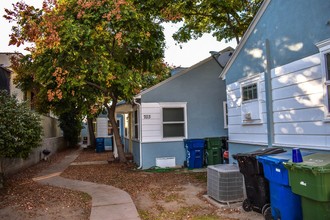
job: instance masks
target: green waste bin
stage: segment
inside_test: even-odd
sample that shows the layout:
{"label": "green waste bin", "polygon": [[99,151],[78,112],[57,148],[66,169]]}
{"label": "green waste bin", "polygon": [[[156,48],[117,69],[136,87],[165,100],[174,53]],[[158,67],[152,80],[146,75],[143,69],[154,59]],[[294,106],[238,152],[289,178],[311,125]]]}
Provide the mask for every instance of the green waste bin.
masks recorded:
{"label": "green waste bin", "polygon": [[322,219],[328,219],[330,215],[330,154],[315,153],[315,154],[310,155],[303,157],[303,162],[299,163],[294,163],[290,161],[283,164],[288,169],[289,173],[289,180],[292,192],[297,194],[301,196],[301,202],[303,215],[303,219],[311,219],[315,220]]}
{"label": "green waste bin", "polygon": [[222,140],[218,137],[214,137],[210,138],[205,138],[205,153],[206,165],[212,165],[219,164],[223,164],[223,160],[222,151],[223,144]]}

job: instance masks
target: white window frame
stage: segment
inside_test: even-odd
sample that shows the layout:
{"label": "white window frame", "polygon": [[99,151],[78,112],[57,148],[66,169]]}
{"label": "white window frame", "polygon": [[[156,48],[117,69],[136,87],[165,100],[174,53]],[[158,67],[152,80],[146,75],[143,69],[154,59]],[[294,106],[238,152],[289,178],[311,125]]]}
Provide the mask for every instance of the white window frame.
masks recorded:
{"label": "white window frame", "polygon": [[[330,121],[330,105],[329,101],[330,95],[328,92],[328,87],[330,87],[330,73],[328,73],[328,68],[327,64],[326,55],[329,54],[330,56],[330,38],[316,44],[316,45],[319,49],[320,53],[321,69],[323,78],[323,88],[324,110],[324,116],[326,121]],[[326,78],[329,77],[329,79]]]}
{"label": "white window frame", "polygon": [[[241,86],[242,100],[243,104],[245,102],[253,101],[257,101],[259,96],[258,92],[258,88],[259,88],[258,82],[254,82],[244,85]],[[257,97],[253,97],[249,98],[246,100],[244,100],[244,89],[255,85],[256,89],[256,93]],[[252,91],[252,95],[254,92],[255,91]]]}
{"label": "white window frame", "polygon": [[[186,103],[160,103],[161,113],[161,137],[163,141],[180,141],[186,138],[187,136],[187,112]],[[163,118],[163,109],[165,108],[183,108],[184,114],[184,120],[183,125],[184,123],[184,136],[182,137],[164,137],[163,134],[163,123],[164,125]]]}
{"label": "white window frame", "polygon": [[223,101],[223,110],[224,124],[224,128],[227,129],[228,127],[228,110],[227,101]]}
{"label": "white window frame", "polygon": [[[133,127],[132,125],[133,133],[132,138],[136,140],[139,140],[140,135],[139,126],[139,119],[140,115],[139,114],[139,110],[137,109],[133,111],[133,118],[132,116],[133,120],[132,119],[133,123]],[[136,131],[137,133],[137,138],[136,135]]]}
{"label": "white window frame", "polygon": [[[262,123],[261,104],[261,93],[260,88],[261,74],[258,74],[251,77],[246,77],[240,80],[239,81],[240,85],[241,105],[241,112],[242,124],[245,125],[251,125],[260,124]],[[243,88],[254,84],[256,84],[257,88],[257,98],[243,101]],[[245,108],[247,107],[252,108],[251,106],[256,106],[253,108],[258,108],[254,110],[259,112],[256,113],[254,112],[245,112]]]}

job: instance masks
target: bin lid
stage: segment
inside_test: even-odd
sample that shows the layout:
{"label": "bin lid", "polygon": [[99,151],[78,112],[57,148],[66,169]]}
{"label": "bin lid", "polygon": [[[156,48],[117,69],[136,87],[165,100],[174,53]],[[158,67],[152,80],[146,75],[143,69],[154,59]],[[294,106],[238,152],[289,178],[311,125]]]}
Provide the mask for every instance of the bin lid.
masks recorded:
{"label": "bin lid", "polygon": [[197,149],[204,148],[205,140],[203,139],[184,139],[184,147],[190,149]]}
{"label": "bin lid", "polygon": [[220,137],[206,137],[203,139],[208,140],[220,140]]}
{"label": "bin lid", "polygon": [[284,163],[284,166],[289,169],[292,170],[296,169],[295,168],[299,169],[312,171],[314,173],[329,173],[330,171],[330,154],[322,153],[316,153],[314,154],[313,154],[303,157],[303,162],[297,163],[293,163],[290,159],[290,161]]}
{"label": "bin lid", "polygon": [[277,148],[271,147],[269,148],[265,148],[258,150],[250,152],[234,154],[233,157],[235,159],[237,159],[239,157],[255,157],[261,155],[276,154],[285,152],[286,151],[282,148]]}
{"label": "bin lid", "polygon": [[203,139],[195,138],[193,139],[184,139],[183,141],[187,143],[195,143],[198,142],[196,143],[201,142],[205,142],[205,140]]}
{"label": "bin lid", "polygon": [[[278,164],[292,160],[292,153],[291,151],[287,151],[287,152],[276,154],[265,155],[257,156],[255,157],[257,158],[259,162],[267,162],[275,164]],[[302,156],[304,157],[308,155],[313,154],[313,152],[303,151],[301,151]]]}

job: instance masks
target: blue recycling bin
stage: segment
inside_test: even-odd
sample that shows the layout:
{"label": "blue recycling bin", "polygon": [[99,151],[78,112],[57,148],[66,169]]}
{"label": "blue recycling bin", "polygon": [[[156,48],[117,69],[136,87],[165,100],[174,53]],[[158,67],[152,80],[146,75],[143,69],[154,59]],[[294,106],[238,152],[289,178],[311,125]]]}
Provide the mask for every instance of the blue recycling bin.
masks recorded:
{"label": "blue recycling bin", "polygon": [[[265,178],[269,180],[270,198],[271,209],[272,219],[278,219],[299,220],[303,218],[302,214],[301,199],[299,195],[293,193],[289,184],[288,170],[284,167],[283,162],[291,161],[292,155],[292,151],[287,152],[278,154],[270,155],[257,156],[258,161],[263,164],[264,174]],[[306,156],[313,153],[310,152],[302,152],[302,156]]]}
{"label": "blue recycling bin", "polygon": [[204,157],[204,148],[205,140],[203,139],[185,139],[184,142],[184,146],[186,150],[186,155],[187,167],[190,169],[198,168],[202,168],[203,167]]}
{"label": "blue recycling bin", "polygon": [[96,152],[99,153],[103,152],[105,151],[105,147],[104,138],[99,138],[101,137],[97,138],[96,139]]}

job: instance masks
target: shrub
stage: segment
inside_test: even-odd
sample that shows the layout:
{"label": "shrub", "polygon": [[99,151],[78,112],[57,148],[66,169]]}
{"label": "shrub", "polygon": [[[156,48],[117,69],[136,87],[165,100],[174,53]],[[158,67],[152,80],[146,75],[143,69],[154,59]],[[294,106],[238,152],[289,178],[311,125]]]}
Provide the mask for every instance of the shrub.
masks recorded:
{"label": "shrub", "polygon": [[[19,103],[15,97],[11,97],[5,90],[0,90],[0,158],[0,175],[5,172],[3,162],[3,158],[22,158],[26,159],[29,155],[33,148],[40,146],[41,140],[42,129],[39,116],[34,113],[28,109],[26,103]],[[0,178],[0,186],[1,184],[1,176]]]}
{"label": "shrub", "polygon": [[82,127],[81,121],[82,121],[78,114],[76,114],[74,110],[60,114],[59,118],[60,124],[60,128],[62,129],[64,138],[68,141],[70,147],[76,147],[79,141],[79,138]]}

